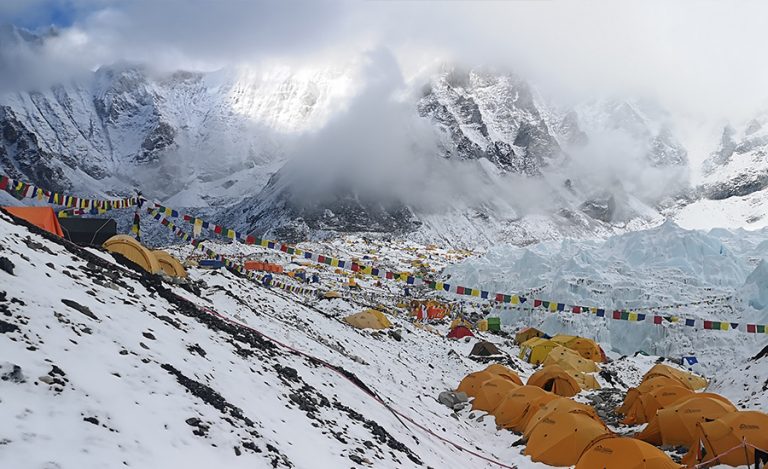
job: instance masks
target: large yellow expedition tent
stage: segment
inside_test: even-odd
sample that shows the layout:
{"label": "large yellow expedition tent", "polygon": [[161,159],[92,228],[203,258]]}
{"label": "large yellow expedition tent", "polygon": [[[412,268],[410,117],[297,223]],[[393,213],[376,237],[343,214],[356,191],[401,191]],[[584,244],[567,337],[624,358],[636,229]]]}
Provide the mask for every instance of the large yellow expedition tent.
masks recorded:
{"label": "large yellow expedition tent", "polygon": [[601,438],[591,445],[581,456],[574,469],[679,469],[680,465],[676,464],[667,454],[652,445],[636,439],[620,437]]}
{"label": "large yellow expedition tent", "polygon": [[495,409],[506,395],[510,392],[521,386],[516,383],[501,377],[497,377],[484,381],[477,392],[475,398],[472,403],[472,409],[481,411],[490,412]]}
{"label": "large yellow expedition tent", "polygon": [[542,420],[531,432],[524,454],[530,456],[532,460],[553,466],[571,466],[576,464],[586,448],[599,439],[611,434],[604,424],[596,421],[586,415],[578,413],[556,413]]}
{"label": "large yellow expedition tent", "polygon": [[501,364],[495,363],[487,366],[484,370],[485,371],[498,375],[515,383],[521,386],[524,384],[517,373],[509,368]]}
{"label": "large yellow expedition tent", "polygon": [[161,272],[160,264],[150,250],[149,250],[131,236],[125,235],[116,235],[107,240],[103,245],[104,248],[113,253],[119,254],[148,272],[154,274]]}
{"label": "large yellow expedition tent", "polygon": [[457,392],[463,392],[472,397],[476,396],[477,392],[485,381],[498,377],[498,376],[493,373],[486,371],[479,371],[471,373],[461,380],[457,389]]}
{"label": "large yellow expedition tent", "polygon": [[539,364],[544,361],[551,350],[560,345],[559,344],[546,339],[535,337],[521,344],[519,358],[520,358],[532,364]]}
{"label": "large yellow expedition tent", "polygon": [[588,373],[600,371],[598,365],[592,360],[583,358],[579,353],[571,349],[562,346],[558,346],[551,350],[543,362],[543,366],[558,365],[564,369]]}
{"label": "large yellow expedition tent", "polygon": [[571,399],[563,397],[559,397],[550,401],[545,404],[531,417],[526,426],[523,433],[523,437],[527,439],[535,427],[541,421],[551,415],[557,413],[565,413],[572,412],[581,413],[587,415],[595,421],[603,422],[592,407],[586,404],[577,402]]}
{"label": "large yellow expedition tent", "polygon": [[527,383],[530,386],[536,386],[560,396],[570,397],[579,393],[581,388],[576,380],[558,365],[552,365],[543,368],[537,371],[530,376]]}
{"label": "large yellow expedition tent", "polygon": [[657,411],[673,404],[681,400],[690,396],[694,392],[679,384],[677,385],[665,386],[657,388],[649,392],[640,395],[626,412],[626,416],[622,423],[630,425],[634,424],[647,423],[655,416]]}
{"label": "large yellow expedition tent", "polygon": [[641,382],[639,386],[634,388],[629,389],[621,406],[616,409],[617,413],[627,414],[632,407],[636,402],[640,395],[661,387],[680,385],[682,384],[676,379],[663,376],[657,376],[648,379]]}
{"label": "large yellow expedition tent", "polygon": [[590,339],[576,336],[562,335],[558,334],[551,338],[552,341],[578,352],[582,357],[597,362],[602,362],[602,355],[600,351],[600,348],[596,342]]}
{"label": "large yellow expedition tent", "polygon": [[526,327],[517,332],[514,339],[515,343],[519,345],[533,338],[541,337],[545,334],[543,332],[535,328],[531,327]]}
{"label": "large yellow expedition tent", "polygon": [[642,432],[635,437],[655,445],[681,445],[686,446],[695,440],[697,424],[708,419],[716,419],[738,410],[726,399],[722,397],[716,398],[711,395],[693,394],[693,395],[657,412]]}
{"label": "large yellow expedition tent", "polygon": [[157,260],[162,271],[167,275],[172,277],[185,278],[187,277],[187,272],[180,262],[174,257],[165,251],[159,250],[150,251]]}
{"label": "large yellow expedition tent", "polygon": [[707,380],[697,375],[662,364],[656,364],[644,375],[643,380],[644,381],[653,377],[664,376],[671,378],[676,379],[691,390],[697,390],[705,388],[708,385]]}
{"label": "large yellow expedition tent", "polygon": [[538,410],[545,404],[550,401],[559,398],[554,394],[546,391],[536,386],[527,386],[522,386],[507,394],[498,405],[491,413],[494,417],[498,426],[520,432],[524,430],[529,421]]}
{"label": "large yellow expedition tent", "polygon": [[392,325],[388,319],[382,312],[371,309],[366,310],[346,317],[344,321],[356,328],[361,329],[383,329],[391,327]]}
{"label": "large yellow expedition tent", "polygon": [[[696,439],[691,443],[689,452],[683,458],[682,462],[690,467],[705,460],[717,457],[720,464],[736,467],[755,464],[753,450],[744,451],[740,450],[734,451],[729,450],[740,445],[744,441],[764,450],[768,447],[768,414],[756,411],[739,411],[730,413],[712,421],[700,422],[697,426],[697,432]],[[701,446],[705,449],[704,454],[700,450]]]}

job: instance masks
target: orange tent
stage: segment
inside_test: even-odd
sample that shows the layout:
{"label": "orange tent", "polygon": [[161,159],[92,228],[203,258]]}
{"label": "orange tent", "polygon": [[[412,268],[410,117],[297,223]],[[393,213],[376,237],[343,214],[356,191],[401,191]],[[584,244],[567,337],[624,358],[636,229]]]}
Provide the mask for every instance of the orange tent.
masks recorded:
{"label": "orange tent", "polygon": [[530,456],[532,460],[553,466],[571,466],[576,464],[586,448],[599,439],[611,434],[604,425],[581,413],[556,413],[542,419],[530,434],[524,454]]}
{"label": "orange tent", "polygon": [[724,398],[719,399],[708,396],[694,394],[688,398],[659,411],[642,432],[635,437],[655,445],[687,445],[696,439],[696,423],[709,419],[716,419],[738,410]]}
{"label": "orange tent", "polygon": [[[747,451],[739,450],[725,454],[728,450],[741,444],[743,440],[750,444],[762,449],[768,448],[768,414],[756,411],[740,411],[727,414],[713,421],[700,422],[697,427],[697,439],[691,443],[689,452],[684,457],[682,462],[690,466],[718,456],[717,463],[736,467],[755,464],[753,449]],[[705,451],[703,458],[700,448],[704,447]]]}
{"label": "orange tent", "polygon": [[561,397],[552,400],[543,405],[532,417],[527,424],[523,433],[524,438],[528,438],[535,427],[540,422],[545,418],[555,413],[566,413],[570,412],[581,413],[588,416],[594,420],[603,422],[592,407],[586,404],[580,403],[568,398]]}
{"label": "orange tent", "polygon": [[601,439],[592,444],[580,457],[574,469],[676,469],[681,468],[666,453],[647,443],[633,438],[612,437]]}
{"label": "orange tent", "polygon": [[665,386],[674,385],[678,385],[682,384],[676,379],[664,376],[656,376],[641,382],[638,387],[629,389],[622,405],[615,410],[618,413],[626,414],[634,404],[636,400],[640,395],[651,391],[654,389]]}
{"label": "orange tent", "polygon": [[653,377],[664,376],[676,379],[685,386],[692,390],[697,390],[705,388],[708,385],[707,380],[697,375],[662,364],[656,364],[644,375],[643,380],[644,381]]}
{"label": "orange tent", "polygon": [[687,388],[679,384],[674,385],[659,387],[647,393],[641,394],[634,404],[626,413],[626,418],[621,422],[624,424],[634,424],[647,423],[655,416],[657,411],[688,397],[695,393]]}
{"label": "orange tent", "polygon": [[557,398],[557,396],[538,387],[526,385],[518,388],[506,395],[495,409],[491,413],[496,418],[496,425],[516,431],[523,431],[530,419],[543,405],[552,400]]}
{"label": "orange tent", "polygon": [[580,392],[581,388],[576,380],[558,365],[550,365],[539,370],[529,377],[527,384],[540,387],[557,395],[568,397],[574,396]]}
{"label": "orange tent", "polygon": [[484,381],[476,393],[475,398],[472,403],[472,409],[490,412],[494,410],[508,393],[518,388],[520,386],[513,381],[500,377],[496,377],[491,379]]}
{"label": "orange tent", "polygon": [[479,389],[485,381],[499,377],[491,372],[483,371],[479,371],[471,373],[462,379],[457,389],[458,392],[463,392],[472,397],[475,397]]}
{"label": "orange tent", "polygon": [[524,384],[516,372],[503,365],[499,364],[491,364],[483,370],[500,376],[505,378],[519,385],[519,386],[523,386]]}
{"label": "orange tent", "polygon": [[26,207],[4,206],[3,209],[14,216],[22,219],[40,228],[58,236],[63,237],[63,232],[56,216],[52,208],[48,207]]}

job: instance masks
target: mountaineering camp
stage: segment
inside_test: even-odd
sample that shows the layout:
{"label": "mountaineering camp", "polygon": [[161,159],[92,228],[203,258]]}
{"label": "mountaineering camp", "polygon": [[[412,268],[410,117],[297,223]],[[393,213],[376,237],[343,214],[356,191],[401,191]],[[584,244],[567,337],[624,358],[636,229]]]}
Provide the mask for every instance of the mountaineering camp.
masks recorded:
{"label": "mountaineering camp", "polygon": [[[2,175],[0,186],[21,203],[2,207],[2,223],[18,225],[26,246],[52,252],[46,245],[63,247],[75,257],[112,267],[112,289],[123,271],[132,272],[170,301],[181,303],[197,320],[219,324],[231,334],[256,337],[273,348],[338,376],[346,392],[357,392],[369,408],[379,408],[430,445],[465,454],[480,467],[525,467],[501,455],[511,451],[528,461],[554,467],[598,468],[664,468],[756,465],[768,457],[768,413],[712,390],[713,378],[694,371],[695,357],[654,357],[639,349],[634,357],[620,356],[593,338],[574,335],[553,328],[547,317],[608,322],[695,338],[697,334],[728,334],[756,337],[767,332],[765,324],[739,324],[675,316],[671,307],[606,312],[605,308],[535,298],[536,292],[496,293],[478,286],[453,285],[442,273],[444,267],[473,254],[434,246],[388,244],[352,238],[340,244],[307,243],[294,245],[246,234],[137,196],[116,200],[90,199],[55,193]],[[326,320],[359,340],[384,342],[388,351],[402,346],[402,354],[421,356],[412,365],[440,369],[447,386],[419,399],[432,398],[431,417],[413,411],[386,394],[380,381],[374,385],[334,363],[334,354],[312,352],[311,343],[323,344],[343,358],[360,351],[346,348],[331,335],[291,343],[291,338],[316,326]],[[300,316],[282,318],[263,330],[250,325],[256,314],[275,315],[253,308],[254,294],[274,296],[304,309]],[[490,431],[499,442],[488,448],[435,430],[434,415],[457,421],[465,432],[483,440]],[[161,246],[148,246],[141,240],[149,224],[167,229],[178,241]],[[228,303],[194,303],[184,298],[211,286],[228,294]],[[10,260],[1,250],[2,276],[18,276],[23,256]],[[114,215],[125,211],[133,221],[127,234],[118,233]],[[525,325],[504,319],[510,310],[525,316]],[[240,298],[226,289],[234,285],[245,287]],[[355,357],[351,362],[364,368],[369,359]],[[89,317],[97,317],[88,307],[77,306]],[[449,356],[449,361],[440,365],[435,356]],[[289,333],[297,319],[302,328]],[[403,449],[412,462],[419,457]],[[165,316],[168,325],[179,321]],[[290,373],[281,380],[295,380]]]}

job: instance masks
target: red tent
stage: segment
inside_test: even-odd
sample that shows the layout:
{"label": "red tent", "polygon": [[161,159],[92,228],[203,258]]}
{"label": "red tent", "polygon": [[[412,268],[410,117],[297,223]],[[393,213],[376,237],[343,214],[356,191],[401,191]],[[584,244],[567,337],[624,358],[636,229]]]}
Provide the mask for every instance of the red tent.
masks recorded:
{"label": "red tent", "polygon": [[63,237],[63,232],[54,211],[51,207],[26,207],[4,206],[3,209],[9,213],[53,234]]}
{"label": "red tent", "polygon": [[469,328],[463,325],[458,325],[449,332],[447,336],[448,338],[459,339],[465,337],[474,337],[474,335]]}

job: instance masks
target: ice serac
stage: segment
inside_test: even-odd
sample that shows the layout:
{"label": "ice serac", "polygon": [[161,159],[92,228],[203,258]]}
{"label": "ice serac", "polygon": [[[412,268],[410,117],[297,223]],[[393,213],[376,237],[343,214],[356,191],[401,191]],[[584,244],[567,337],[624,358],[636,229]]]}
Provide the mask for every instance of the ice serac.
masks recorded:
{"label": "ice serac", "polygon": [[434,121],[443,134],[443,157],[471,160],[486,158],[505,171],[528,175],[539,175],[543,167],[561,152],[559,145],[537,107],[530,86],[515,75],[494,73],[476,70],[465,71],[458,68],[451,68],[433,79],[424,89],[423,95],[418,104],[418,110],[421,115]]}

